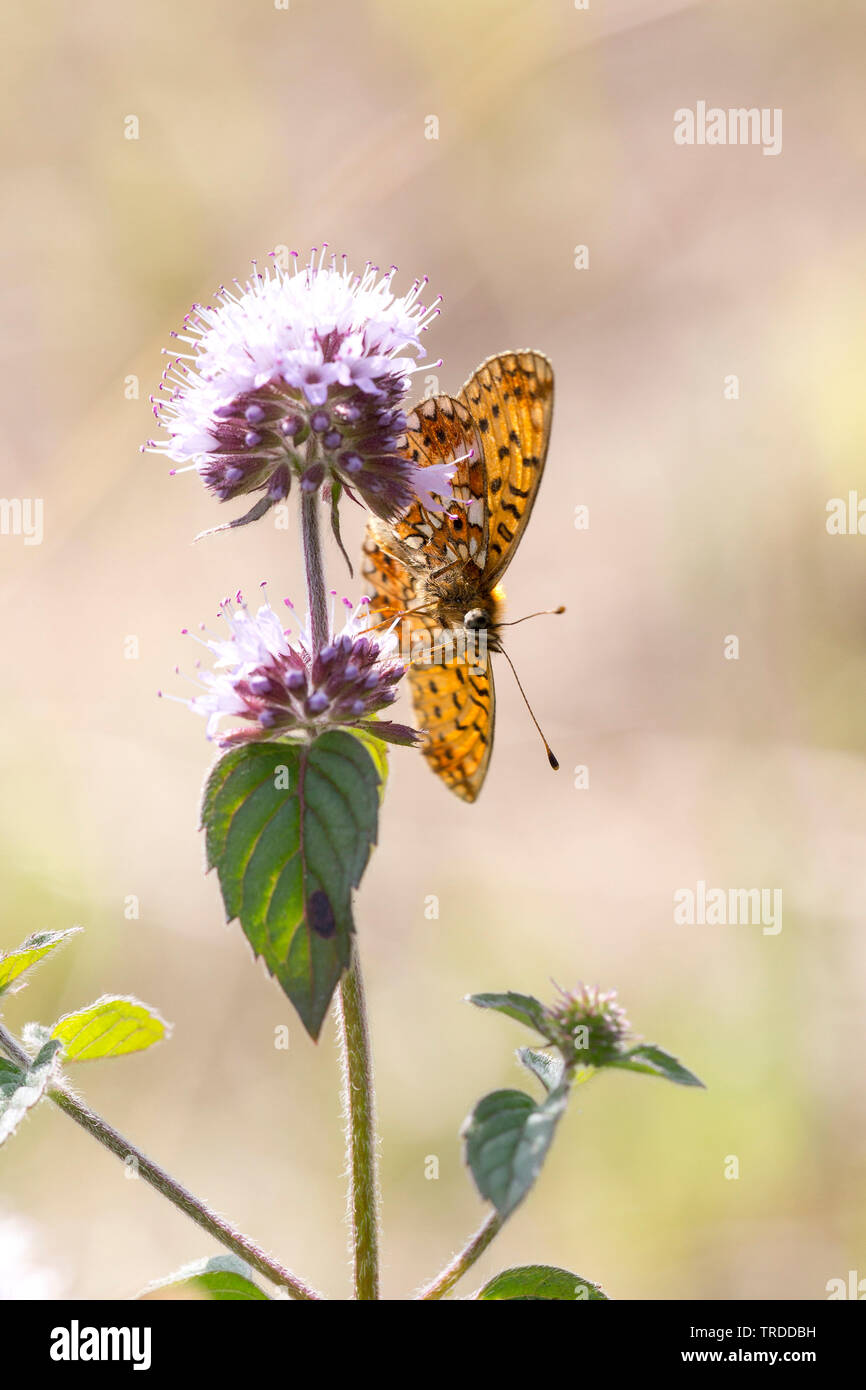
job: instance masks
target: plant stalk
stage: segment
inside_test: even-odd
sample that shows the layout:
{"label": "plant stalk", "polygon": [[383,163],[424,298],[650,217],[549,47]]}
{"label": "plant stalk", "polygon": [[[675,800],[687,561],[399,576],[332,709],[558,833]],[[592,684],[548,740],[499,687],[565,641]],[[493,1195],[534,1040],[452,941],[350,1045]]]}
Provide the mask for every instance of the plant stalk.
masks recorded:
{"label": "plant stalk", "polygon": [[503,1218],[494,1210],[488,1216],[480,1228],[464,1247],[430,1284],[415,1293],[415,1299],[425,1301],[442,1299],[481,1256],[486,1250],[500,1230],[503,1224]]}
{"label": "plant stalk", "polygon": [[[47,1088],[46,1094],[56,1105],[100,1143],[127,1164],[133,1159],[132,1170],[141,1177],[218,1241],[236,1254],[258,1272],[299,1300],[320,1300],[323,1296],[281,1265],[223,1218],[215,1213],[125,1138],[106,1121],[82,1102],[61,1081]],[[11,1060],[23,1069],[31,1065],[32,1060],[7,1030],[0,1025],[0,1044]]]}
{"label": "plant stalk", "polygon": [[[350,963],[339,987],[339,1030],[342,1056],[344,1109],[347,1133],[347,1164],[350,1182],[348,1205],[352,1237],[355,1300],[379,1299],[378,1202],[374,1098],[371,1048],[362,978],[356,949],[353,945]],[[319,652],[330,640],[320,524],[320,503],[317,491],[301,493],[301,524],[313,648]]]}
{"label": "plant stalk", "polygon": [[311,492],[301,491],[301,524],[312,641],[314,652],[318,652],[328,645],[330,637],[326,588],[320,526],[319,522],[321,505],[317,491]]}
{"label": "plant stalk", "polygon": [[371,1048],[363,985],[356,948],[353,947],[351,964],[341,980],[339,1018],[343,1065],[344,1097],[350,1182],[349,1209],[352,1236],[355,1300],[375,1300],[379,1298],[379,1197],[377,1179],[374,1096]]}

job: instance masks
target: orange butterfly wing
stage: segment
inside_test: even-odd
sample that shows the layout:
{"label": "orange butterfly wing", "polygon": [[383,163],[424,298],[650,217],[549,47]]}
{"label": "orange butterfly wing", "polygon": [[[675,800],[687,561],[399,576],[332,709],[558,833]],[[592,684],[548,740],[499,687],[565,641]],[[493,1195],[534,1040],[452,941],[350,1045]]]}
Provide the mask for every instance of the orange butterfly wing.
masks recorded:
{"label": "orange butterfly wing", "polygon": [[489,550],[484,579],[492,586],[500,578],[514,554],[531,514],[547,457],[553,412],[554,382],[552,365],[543,354],[531,350],[492,356],[478,367],[459,393],[458,400],[469,409],[483,455],[486,478]]}
{"label": "orange butterfly wing", "polygon": [[428,510],[419,501],[391,526],[395,550],[406,558],[410,565],[418,565],[428,573],[443,569],[461,559],[474,561],[481,575],[487,561],[487,479],[482,445],[471,414],[465,405],[447,396],[425,398],[407,417],[407,430],[398,447],[405,457],[422,468],[437,464],[457,462],[451,490],[456,505],[449,504],[445,511]]}
{"label": "orange butterfly wing", "polygon": [[370,521],[363,544],[362,574],[367,581],[371,596],[370,611],[377,616],[371,636],[375,637],[375,629],[389,625],[391,621],[411,607],[417,600],[415,580],[411,570],[400,559],[384,547],[388,544],[388,532],[383,522]]}
{"label": "orange butterfly wing", "polygon": [[424,755],[432,769],[444,782],[446,786],[464,800],[471,803],[477,798],[485,778],[492,751],[495,715],[495,695],[492,669],[488,661],[486,669],[475,668],[462,657],[436,665],[411,665],[409,675],[414,709],[420,725],[427,733]]}

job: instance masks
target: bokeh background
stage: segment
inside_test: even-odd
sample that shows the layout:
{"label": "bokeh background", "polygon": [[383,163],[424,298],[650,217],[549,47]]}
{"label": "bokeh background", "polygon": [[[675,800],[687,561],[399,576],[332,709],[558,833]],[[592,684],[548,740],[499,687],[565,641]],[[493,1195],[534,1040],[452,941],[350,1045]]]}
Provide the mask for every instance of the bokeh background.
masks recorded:
{"label": "bokeh background", "polygon": [[[459,1159],[458,1125],[484,1090],[521,1083],[513,1052],[529,1035],[460,1001],[470,991],[512,988],[551,995],[551,980],[616,986],[637,1030],[681,1056],[709,1085],[705,1094],[626,1074],[597,1077],[568,1114],[540,1183],[461,1291],[508,1264],[543,1261],[570,1267],[620,1298],[824,1298],[826,1281],[866,1267],[863,1235],[866,751],[863,713],[866,538],[826,533],[826,502],[864,488],[866,13],[856,1],[596,0],[583,12],[567,0],[293,0],[286,11],[267,1],[36,0],[12,13],[1,59],[5,196],[2,496],[44,498],[44,543],[0,536],[3,605],[0,833],[4,948],[36,929],[87,928],[7,1004],[8,1025],[51,1020],[106,991],[138,994],[175,1023],[173,1040],[147,1054],[76,1071],[89,1102],[200,1195],[334,1297],[349,1295],[334,1025],[313,1046],[235,926],[225,926],[215,878],[203,876],[196,801],[211,755],[201,720],[155,696],[192,657],[179,629],[211,616],[222,594],[269,578],[274,593],[302,594],[296,539],[267,522],[193,546],[196,532],[226,518],[192,475],[169,479],[163,458],[138,454],[169,334],[190,305],[279,245],[320,245],[400,268],[399,289],[424,272],[446,303],[428,342],[449,391],[492,351],[531,345],[552,356],[559,390],[548,474],[508,585],[512,616],[564,602],[568,615],[515,629],[510,650],[563,767],[552,775],[507,670],[500,670],[497,746],[485,792],[473,808],[447,795],[417,756],[397,749],[377,849],[356,904],[377,1057],[385,1224],[385,1296],[399,1298],[439,1268],[484,1215]],[[0,1162],[0,1287],[9,1296],[124,1296],[216,1246],[48,1105],[31,1116]],[[783,108],[783,151],[675,146],[672,113],[696,104]],[[697,883],[783,889],[783,931],[673,924],[673,893]],[[355,592],[335,553],[331,581]],[[286,1023],[292,1045],[275,1051],[274,1028]],[[576,506],[589,507],[589,530],[574,529]],[[574,268],[576,245],[589,247],[589,269]],[[345,521],[355,551],[363,518]]]}

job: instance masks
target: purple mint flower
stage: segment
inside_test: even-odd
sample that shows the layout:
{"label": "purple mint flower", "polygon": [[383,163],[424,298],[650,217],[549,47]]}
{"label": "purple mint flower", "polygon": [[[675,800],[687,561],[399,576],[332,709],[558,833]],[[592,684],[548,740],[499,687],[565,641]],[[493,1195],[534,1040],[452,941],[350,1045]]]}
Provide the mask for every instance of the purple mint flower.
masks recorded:
{"label": "purple mint flower", "polygon": [[153,403],[155,416],[169,438],[144,447],[167,455],[177,466],[172,473],[196,468],[208,489],[223,502],[251,493],[265,494],[240,521],[253,520],[288,494],[294,476],[306,491],[322,490],[327,499],[343,489],[384,520],[394,520],[418,498],[437,508],[450,499],[453,464],[421,469],[397,452],[406,421],[402,406],[417,359],[425,355],[419,337],[439,311],[437,299],[427,308],[418,299],[427,280],[417,280],[401,299],[391,290],[395,267],[382,277],[369,262],[360,276],[323,251],[300,268],[296,254],[289,272],[275,262],[263,273],[255,272],[246,284],[220,288],[212,306],[194,305],[178,338],[189,350],[171,361]]}
{"label": "purple mint flower", "polygon": [[547,1011],[553,1023],[552,1037],[565,1053],[574,1060],[588,1066],[603,1066],[622,1053],[628,1041],[633,1037],[630,1023],[622,1007],[618,1004],[616,991],[602,991],[595,987],[580,983],[574,991],[559,990],[560,998]]}
{"label": "purple mint flower", "polygon": [[[265,600],[253,615],[240,594],[220,604],[220,614],[228,624],[230,636],[222,639],[207,632],[197,639],[216,659],[212,670],[197,668],[195,679],[204,692],[180,701],[208,719],[207,736],[226,748],[242,742],[290,737],[310,738],[330,727],[361,727],[388,741],[413,745],[419,736],[409,727],[376,719],[376,714],[397,699],[396,687],[406,668],[395,659],[398,643],[392,626],[385,630],[374,626],[366,598],[355,607],[345,598],[345,623],[336,631],[332,611],[330,642],[317,654],[307,624],[297,622],[294,636]],[[247,723],[225,732],[219,728],[223,716],[237,716]]]}

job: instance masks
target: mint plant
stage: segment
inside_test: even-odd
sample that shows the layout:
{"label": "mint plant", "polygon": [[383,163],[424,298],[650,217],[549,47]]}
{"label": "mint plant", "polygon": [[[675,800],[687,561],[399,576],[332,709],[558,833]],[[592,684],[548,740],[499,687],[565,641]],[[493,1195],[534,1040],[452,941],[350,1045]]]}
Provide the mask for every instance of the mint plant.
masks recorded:
{"label": "mint plant", "polygon": [[[417,499],[434,512],[459,503],[451,495],[454,461],[419,467],[399,451],[406,419],[401,406],[436,307],[421,305],[422,280],[400,299],[372,266],[356,277],[323,254],[302,268],[274,267],[193,310],[180,337],[191,351],[171,362],[154,410],[169,438],[147,446],[198,474],[220,502],[255,496],[252,508],[225,526],[248,524],[296,496],[306,575],[306,613],[277,614],[266,597],[253,612],[241,594],[219,606],[228,633],[196,635],[214,666],[196,669],[199,693],[181,702],[205,718],[219,755],[207,776],[201,810],[208,869],[216,872],[226,917],[237,922],[315,1042],[333,1005],[343,1058],[355,1299],[379,1298],[379,1218],[371,1041],[352,906],[378,835],[379,811],[386,787],[390,743],[414,756],[419,734],[385,717],[405,673],[392,623],[376,625],[366,600],[345,600],[341,622],[326,584],[321,535],[324,514],[341,549],[340,508],[347,499],[367,507],[383,524],[395,520]],[[515,992],[472,995],[472,1005],[504,1014],[534,1035],[517,1053],[533,1090],[497,1090],[481,1098],[462,1128],[465,1163],[489,1214],[464,1248],[414,1298],[433,1301],[449,1296],[535,1184],[574,1089],[602,1070],[632,1070],[693,1087],[703,1084],[668,1052],[638,1039],[613,994],[581,986],[549,1003]],[[44,1100],[52,1101],[232,1253],[198,1261],[148,1287],[225,1301],[268,1299],[256,1275],[296,1300],[324,1297],[191,1194],[79,1099],[65,1079],[65,1066],[126,1055],[167,1039],[170,1029],[155,1010],[133,998],[110,994],[50,1025],[30,1024],[20,1040],[0,1026],[0,1143]],[[597,1284],[568,1270],[529,1265],[501,1272],[470,1297],[488,1300],[596,1300],[608,1297]],[[23,977],[71,937],[69,932],[35,935],[0,959],[0,995],[23,984]]]}

